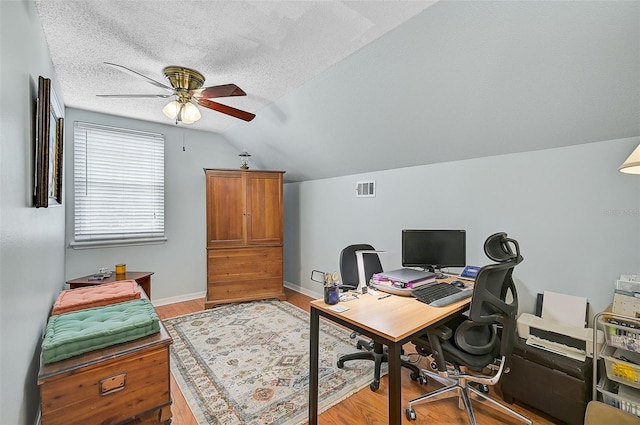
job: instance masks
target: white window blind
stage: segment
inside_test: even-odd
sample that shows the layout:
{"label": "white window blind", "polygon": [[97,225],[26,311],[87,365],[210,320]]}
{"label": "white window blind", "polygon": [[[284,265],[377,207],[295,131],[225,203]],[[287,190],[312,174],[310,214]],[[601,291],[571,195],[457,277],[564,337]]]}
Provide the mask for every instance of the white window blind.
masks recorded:
{"label": "white window blind", "polygon": [[162,134],[149,133],[80,122],[75,122],[74,127],[74,203],[75,241],[71,246],[125,244],[164,241],[164,138]]}

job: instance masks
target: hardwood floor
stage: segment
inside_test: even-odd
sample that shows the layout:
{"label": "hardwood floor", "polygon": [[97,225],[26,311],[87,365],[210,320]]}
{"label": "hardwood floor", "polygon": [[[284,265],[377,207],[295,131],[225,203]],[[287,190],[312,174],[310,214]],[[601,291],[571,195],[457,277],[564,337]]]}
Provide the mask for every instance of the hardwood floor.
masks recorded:
{"label": "hardwood floor", "polygon": [[[387,425],[388,409],[387,377],[383,377],[378,392],[373,392],[367,387],[319,415],[319,424],[330,425],[338,424],[359,425]],[[464,410],[458,409],[456,398],[433,402],[414,406],[418,417],[416,421],[409,421],[403,417],[403,424],[439,424],[464,425],[468,424],[468,418]],[[172,375],[171,382],[173,425],[197,425],[195,420]],[[164,319],[204,310],[204,298],[158,307],[156,309],[160,318]],[[499,425],[519,422],[491,408],[474,403],[474,410],[478,423],[484,425]],[[402,375],[402,393],[403,403],[437,388],[438,384],[421,385],[411,380],[408,372]],[[517,404],[508,405],[538,425],[562,424],[543,413]],[[291,290],[285,289],[288,302],[308,311],[311,298]],[[412,344],[407,344],[404,349],[407,354],[416,352]],[[502,401],[496,394],[499,390],[492,389],[489,395]],[[426,359],[421,359],[418,367],[427,368]]]}

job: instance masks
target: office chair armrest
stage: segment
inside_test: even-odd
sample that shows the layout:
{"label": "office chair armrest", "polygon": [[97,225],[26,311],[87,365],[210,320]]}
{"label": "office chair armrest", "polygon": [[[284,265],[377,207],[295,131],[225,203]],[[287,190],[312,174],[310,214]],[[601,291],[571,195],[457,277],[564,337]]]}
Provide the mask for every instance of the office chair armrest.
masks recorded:
{"label": "office chair armrest", "polygon": [[441,341],[450,339],[453,335],[453,331],[445,325],[427,328],[427,334],[433,357],[436,363],[439,375],[447,377],[447,368],[445,358],[443,354],[443,350],[441,345]]}
{"label": "office chair armrest", "polygon": [[436,336],[437,337],[442,340],[446,340],[450,339],[453,335],[453,330],[448,327],[444,325],[441,325],[436,327],[430,328],[427,329],[427,334]]}

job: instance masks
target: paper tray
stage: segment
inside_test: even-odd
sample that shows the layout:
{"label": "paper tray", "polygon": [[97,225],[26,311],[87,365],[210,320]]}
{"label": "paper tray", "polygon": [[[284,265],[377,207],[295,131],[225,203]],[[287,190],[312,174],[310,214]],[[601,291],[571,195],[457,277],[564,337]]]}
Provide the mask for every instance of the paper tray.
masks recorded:
{"label": "paper tray", "polygon": [[415,288],[400,288],[394,287],[388,284],[384,284],[375,282],[370,282],[370,286],[377,290],[401,296],[411,296],[412,292]]}

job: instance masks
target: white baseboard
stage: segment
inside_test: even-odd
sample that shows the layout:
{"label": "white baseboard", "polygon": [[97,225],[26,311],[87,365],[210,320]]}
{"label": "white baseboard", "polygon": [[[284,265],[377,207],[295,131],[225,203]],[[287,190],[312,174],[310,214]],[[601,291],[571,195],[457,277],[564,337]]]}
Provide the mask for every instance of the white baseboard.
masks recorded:
{"label": "white baseboard", "polygon": [[[153,306],[156,307],[185,301],[189,301],[195,299],[204,298],[206,295],[206,290],[201,292],[193,293],[181,295],[177,296],[154,300],[152,302]],[[313,291],[290,282],[284,281],[284,286],[287,288],[316,299],[324,297],[322,291]]]}
{"label": "white baseboard", "polygon": [[285,281],[283,285],[287,288],[308,296],[315,299],[322,298],[324,296],[322,291],[313,291],[296,284],[294,284],[290,282]]}
{"label": "white baseboard", "polygon": [[201,292],[181,295],[173,297],[166,298],[154,300],[153,299],[152,303],[154,307],[175,303],[192,300],[200,298],[204,298],[206,295],[206,290]]}

